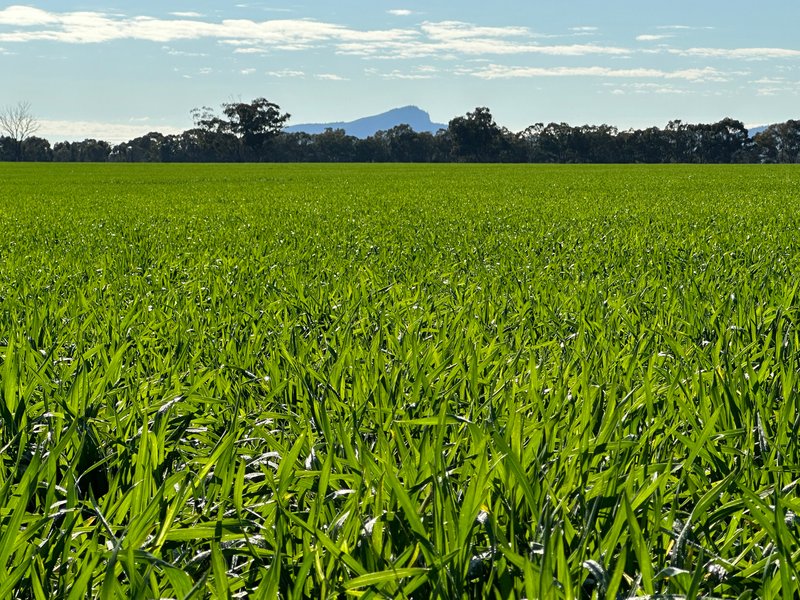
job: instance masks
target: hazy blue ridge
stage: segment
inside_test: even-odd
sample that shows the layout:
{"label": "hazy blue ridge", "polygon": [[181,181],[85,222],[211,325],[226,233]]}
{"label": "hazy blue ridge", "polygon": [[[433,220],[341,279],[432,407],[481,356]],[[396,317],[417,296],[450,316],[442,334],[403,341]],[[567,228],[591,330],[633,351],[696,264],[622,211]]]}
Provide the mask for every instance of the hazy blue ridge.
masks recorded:
{"label": "hazy blue ridge", "polygon": [[365,117],[349,122],[317,123],[300,124],[288,126],[283,130],[290,132],[303,132],[311,134],[323,133],[327,128],[342,129],[349,135],[359,138],[365,138],[374,134],[378,131],[386,131],[398,125],[405,124],[410,126],[417,132],[427,132],[434,133],[441,129],[446,129],[448,125],[432,122],[429,113],[415,106],[405,106],[407,107],[396,108],[377,115]]}
{"label": "hazy blue ridge", "polygon": [[[327,129],[342,129],[349,135],[363,139],[373,135],[378,131],[385,131],[402,124],[410,125],[414,131],[436,133],[439,129],[447,129],[447,124],[433,122],[427,112],[416,106],[411,105],[394,109],[375,115],[365,117],[348,122],[308,123],[291,125],[284,128],[285,132],[304,132],[310,134],[317,134],[322,133]],[[749,128],[748,133],[751,138],[767,129],[766,125]]]}

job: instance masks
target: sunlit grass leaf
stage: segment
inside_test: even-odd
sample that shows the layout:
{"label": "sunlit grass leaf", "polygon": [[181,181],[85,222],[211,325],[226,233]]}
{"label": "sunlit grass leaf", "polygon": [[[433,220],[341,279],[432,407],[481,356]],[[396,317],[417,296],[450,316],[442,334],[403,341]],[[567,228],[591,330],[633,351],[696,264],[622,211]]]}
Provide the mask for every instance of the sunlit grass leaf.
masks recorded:
{"label": "sunlit grass leaf", "polygon": [[5,165],[0,181],[0,597],[13,600],[103,597],[158,598],[439,598],[796,597],[800,589],[800,503],[797,499],[800,341],[800,201],[797,167],[458,165]]}

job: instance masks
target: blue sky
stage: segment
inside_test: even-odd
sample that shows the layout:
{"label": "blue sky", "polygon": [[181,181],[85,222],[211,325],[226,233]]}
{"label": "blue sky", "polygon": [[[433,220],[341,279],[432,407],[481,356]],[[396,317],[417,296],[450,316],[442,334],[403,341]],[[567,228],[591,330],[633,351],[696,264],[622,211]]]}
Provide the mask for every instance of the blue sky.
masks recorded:
{"label": "blue sky", "polygon": [[665,126],[670,119],[709,123],[731,115],[753,126],[800,117],[800,3],[791,1],[683,0],[647,4],[630,0],[609,0],[454,2],[321,0],[300,3],[247,1],[221,6],[218,2],[171,0],[128,2],[53,0],[23,4],[0,4],[0,106],[28,100],[42,124],[40,134],[52,140],[100,137],[117,142],[152,130],[171,132],[191,127],[190,109],[204,105],[218,107],[222,102],[266,97],[293,115],[291,123],[348,120],[409,104],[419,105],[440,123],[480,106],[489,106],[498,123],[516,131],[536,122],[606,123],[622,127]]}

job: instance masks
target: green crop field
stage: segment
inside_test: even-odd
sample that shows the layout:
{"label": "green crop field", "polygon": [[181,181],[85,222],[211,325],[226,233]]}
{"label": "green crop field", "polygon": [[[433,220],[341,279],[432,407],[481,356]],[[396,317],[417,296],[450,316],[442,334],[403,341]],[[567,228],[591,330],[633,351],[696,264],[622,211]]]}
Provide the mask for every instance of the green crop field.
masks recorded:
{"label": "green crop field", "polygon": [[799,167],[571,166],[2,165],[0,182],[0,598],[595,598],[642,597],[797,598],[800,558],[800,171]]}

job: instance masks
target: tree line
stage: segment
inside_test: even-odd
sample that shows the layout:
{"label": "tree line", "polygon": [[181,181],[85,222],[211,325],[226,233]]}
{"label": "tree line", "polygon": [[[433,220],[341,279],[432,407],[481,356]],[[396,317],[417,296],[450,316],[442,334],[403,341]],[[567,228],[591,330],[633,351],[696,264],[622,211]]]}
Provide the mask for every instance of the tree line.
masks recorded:
{"label": "tree line", "polygon": [[480,162],[535,163],[800,163],[800,121],[791,120],[770,126],[751,138],[742,122],[728,118],[712,124],[690,124],[675,119],[662,128],[620,130],[610,125],[573,126],[566,123],[534,124],[519,132],[513,132],[496,124],[489,109],[481,107],[451,120],[446,128],[434,134],[414,131],[409,125],[399,125],[363,139],[348,135],[341,129],[330,129],[318,134],[282,131],[290,115],[282,112],[279,106],[261,97],[249,102],[223,103],[221,115],[206,107],[192,111],[195,126],[179,134],[166,135],[153,132],[116,145],[93,139],[76,142],[58,142],[51,146],[49,141],[35,135],[37,128],[26,103],[0,113],[0,161],[107,162]]}

